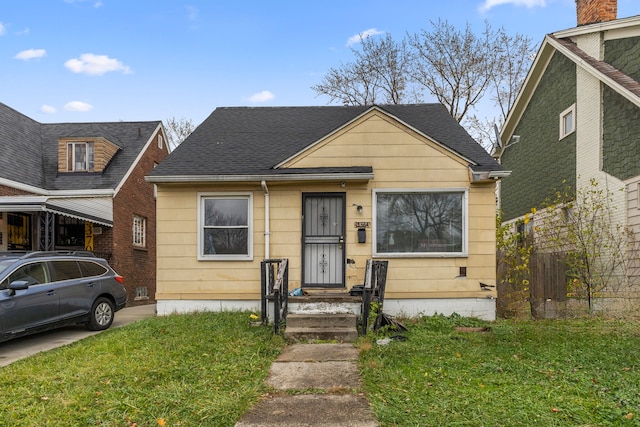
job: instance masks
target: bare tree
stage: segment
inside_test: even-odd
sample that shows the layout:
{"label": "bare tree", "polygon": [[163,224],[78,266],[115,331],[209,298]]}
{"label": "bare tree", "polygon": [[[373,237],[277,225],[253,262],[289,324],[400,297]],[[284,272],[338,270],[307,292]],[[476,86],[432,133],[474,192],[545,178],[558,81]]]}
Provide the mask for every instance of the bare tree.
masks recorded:
{"label": "bare tree", "polygon": [[384,38],[379,39],[361,36],[359,45],[360,49],[350,48],[355,57],[355,61],[343,64],[338,68],[330,68],[321,83],[312,87],[317,94],[329,96],[330,102],[340,101],[345,105],[370,105],[379,102],[391,104],[399,104],[403,102],[408,88],[410,53],[405,41],[396,43],[388,33]]}
{"label": "bare tree", "polygon": [[447,107],[451,115],[460,123],[471,107],[481,99],[490,83],[492,73],[496,71],[494,46],[495,38],[488,23],[485,23],[485,31],[479,36],[473,33],[468,23],[464,31],[460,31],[446,21],[432,22],[433,31],[422,30],[420,34],[410,37],[410,44],[413,48],[416,61],[412,62],[411,77],[427,91],[436,97],[438,101]]}
{"label": "bare tree", "polygon": [[512,36],[507,35],[502,27],[495,34],[494,54],[495,70],[490,77],[490,84],[487,89],[494,108],[498,108],[498,117],[485,116],[481,117],[474,113],[467,116],[463,123],[468,132],[488,151],[494,143],[497,143],[493,129],[494,125],[502,127],[511,108],[515,102],[535,55],[537,47],[530,38],[519,34]]}
{"label": "bare tree", "polygon": [[165,127],[166,134],[168,141],[169,147],[173,150],[192,133],[195,128],[191,119],[182,118],[178,119],[174,116],[166,120]]}
{"label": "bare tree", "polygon": [[[495,138],[493,128],[495,123],[502,125],[515,100],[533,59],[534,51],[531,39],[522,35],[509,36],[502,28],[494,31],[486,21],[484,30],[480,35],[473,33],[468,23],[462,32],[446,21],[433,22],[431,31],[422,30],[419,34],[409,35],[401,42],[395,42],[388,33],[383,38],[361,37],[360,49],[351,49],[354,55],[354,61],[329,70],[321,83],[312,87],[318,95],[328,95],[331,102],[337,101],[347,105],[370,105],[378,102],[396,104],[412,101],[417,102],[432,96],[445,105],[453,117],[464,125],[474,138],[488,150]],[[481,101],[490,109],[497,107],[500,113],[499,117],[479,116],[475,114]]]}

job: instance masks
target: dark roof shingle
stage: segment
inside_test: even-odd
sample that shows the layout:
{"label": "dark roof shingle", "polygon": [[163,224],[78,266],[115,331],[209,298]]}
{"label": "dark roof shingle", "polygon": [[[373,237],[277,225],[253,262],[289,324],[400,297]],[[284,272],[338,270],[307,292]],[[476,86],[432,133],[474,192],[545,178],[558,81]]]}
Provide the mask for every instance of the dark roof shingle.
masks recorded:
{"label": "dark roof shingle", "polygon": [[[338,129],[372,108],[371,106],[314,106],[310,107],[227,107],[215,109],[207,119],[160,165],[150,175],[155,177],[172,176],[249,175],[276,174],[275,166]],[[501,169],[499,164],[452,118],[441,104],[421,104],[417,105],[383,105],[377,107],[438,142],[475,164],[471,167],[477,171],[488,171]]]}
{"label": "dark roof shingle", "polygon": [[[14,110],[0,102],[0,177],[9,180],[47,190],[113,189],[118,185],[138,156],[153,133],[161,123],[160,121],[132,122],[66,123],[41,124]],[[58,139],[66,137],[103,137],[122,148],[115,155],[103,173],[58,173]]]}

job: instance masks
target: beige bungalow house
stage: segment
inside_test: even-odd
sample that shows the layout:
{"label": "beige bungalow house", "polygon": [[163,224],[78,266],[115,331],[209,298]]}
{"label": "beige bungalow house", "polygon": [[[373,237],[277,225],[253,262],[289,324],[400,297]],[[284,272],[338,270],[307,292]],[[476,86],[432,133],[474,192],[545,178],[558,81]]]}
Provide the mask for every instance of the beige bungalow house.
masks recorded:
{"label": "beige bungalow house", "polygon": [[157,186],[157,310],[159,314],[200,310],[260,310],[261,260],[286,257],[289,261],[289,289],[345,291],[363,282],[366,259],[388,259],[385,312],[391,315],[459,314],[487,319],[495,319],[496,252],[495,247],[496,181],[507,174],[495,160],[467,134],[440,103],[414,105],[235,108],[217,108],[169,157],[145,178]]}

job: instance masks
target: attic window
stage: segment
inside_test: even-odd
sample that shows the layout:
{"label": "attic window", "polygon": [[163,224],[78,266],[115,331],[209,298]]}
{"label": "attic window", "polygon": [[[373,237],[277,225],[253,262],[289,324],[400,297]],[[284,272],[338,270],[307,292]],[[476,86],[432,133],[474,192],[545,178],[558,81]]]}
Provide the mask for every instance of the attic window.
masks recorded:
{"label": "attic window", "polygon": [[67,144],[67,171],[91,171],[95,168],[94,155],[94,142],[71,142]]}
{"label": "attic window", "polygon": [[575,130],[575,103],[571,106],[560,114],[559,121],[560,128],[559,131],[559,139],[562,139],[576,131]]}

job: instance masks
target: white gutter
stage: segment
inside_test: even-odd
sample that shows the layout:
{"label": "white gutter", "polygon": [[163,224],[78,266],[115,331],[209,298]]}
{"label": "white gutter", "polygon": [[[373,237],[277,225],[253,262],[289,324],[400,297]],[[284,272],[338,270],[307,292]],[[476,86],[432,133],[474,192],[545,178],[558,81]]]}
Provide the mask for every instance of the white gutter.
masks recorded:
{"label": "white gutter", "polygon": [[146,176],[145,181],[153,183],[188,183],[211,182],[248,182],[263,181],[267,180],[272,181],[338,181],[361,180],[370,180],[374,177],[372,172],[364,172],[362,173],[328,173],[306,174],[279,174],[257,175],[184,175],[162,176]]}
{"label": "white gutter", "polygon": [[471,182],[485,182],[493,180],[498,180],[507,177],[511,175],[511,171],[500,170],[498,171],[489,171],[477,172],[471,171]]}
{"label": "white gutter", "polygon": [[265,205],[264,210],[265,208],[264,218],[265,216],[264,222],[265,221],[264,227],[265,243],[265,248],[264,252],[265,252],[264,258],[269,260],[270,256],[270,219],[269,215],[270,209],[270,203],[269,192],[266,181],[262,179],[261,184],[264,191]]}
{"label": "white gutter", "polygon": [[88,197],[95,196],[99,197],[106,196],[114,196],[114,189],[94,189],[72,190],[48,190],[11,180],[4,178],[0,178],[0,185],[2,185],[38,195],[48,196],[71,197]]}

